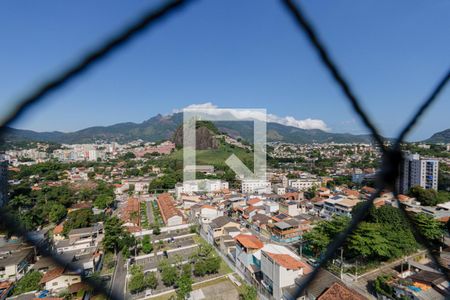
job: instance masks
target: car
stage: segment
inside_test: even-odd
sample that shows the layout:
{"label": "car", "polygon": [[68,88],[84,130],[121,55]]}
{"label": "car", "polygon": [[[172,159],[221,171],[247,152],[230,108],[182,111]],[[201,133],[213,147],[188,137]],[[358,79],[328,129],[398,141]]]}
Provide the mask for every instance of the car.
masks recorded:
{"label": "car", "polygon": [[146,291],[145,289],[145,297],[151,296],[152,294],[152,290],[151,289],[147,289]]}
{"label": "car", "polygon": [[44,291],[40,292],[37,298],[46,298],[48,296],[49,292],[48,290],[42,290]]}

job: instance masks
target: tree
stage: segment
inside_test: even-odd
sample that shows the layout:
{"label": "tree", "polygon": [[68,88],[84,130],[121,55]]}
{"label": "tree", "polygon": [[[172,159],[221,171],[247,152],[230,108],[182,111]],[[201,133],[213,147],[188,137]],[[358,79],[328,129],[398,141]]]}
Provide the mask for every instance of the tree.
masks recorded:
{"label": "tree", "polygon": [[50,207],[49,217],[49,221],[55,223],[59,223],[66,215],[67,211],[65,206],[61,204],[57,203],[52,203]]}
{"label": "tree", "polygon": [[166,260],[161,261],[159,267],[161,271],[161,279],[165,286],[170,286],[174,285],[177,279],[178,275],[177,273],[178,273],[176,268],[170,265],[166,258]]}
{"label": "tree", "polygon": [[355,231],[350,237],[348,241],[348,248],[350,251],[354,251],[356,255],[360,255],[366,258],[380,258],[385,259],[390,257],[390,252],[389,245],[388,241],[382,232],[382,225],[374,223],[362,222]]}
{"label": "tree", "polygon": [[244,284],[242,287],[240,295],[240,299],[245,300],[256,300],[257,298],[257,291],[255,287],[248,285]]}
{"label": "tree", "polygon": [[150,237],[149,235],[145,235],[142,240],[142,251],[146,254],[148,254],[152,252],[153,250],[153,245],[151,244]]}
{"label": "tree", "polygon": [[177,297],[178,299],[182,299],[184,300],[188,294],[192,291],[192,285],[193,281],[191,277],[191,268],[189,264],[185,264],[184,266],[183,264],[183,270],[179,278],[176,282],[177,288],[178,286],[177,293]]}
{"label": "tree", "polygon": [[130,273],[131,271],[131,276],[130,280],[128,284],[128,287],[131,293],[135,293],[143,291],[146,287],[144,279],[144,274],[142,270],[142,266],[134,265],[131,268]]}
{"label": "tree", "polygon": [[114,202],[114,200],[112,196],[107,194],[101,194],[97,196],[94,202],[94,204],[97,208],[102,209],[104,209],[111,206]]}
{"label": "tree", "polygon": [[82,228],[90,226],[93,221],[94,221],[94,217],[93,213],[91,209],[79,209],[81,210],[72,211],[72,212],[68,214],[68,216],[67,220],[64,225],[64,233],[67,234],[71,229],[75,229]]}
{"label": "tree", "polygon": [[328,221],[322,221],[317,224],[311,231],[304,234],[304,239],[312,249],[316,256],[320,254],[334,237],[339,233],[345,229],[350,219],[347,217],[337,216],[332,219]]}
{"label": "tree", "polygon": [[409,195],[416,198],[416,200],[420,202],[422,205],[429,206],[434,206],[438,204],[437,193],[435,190],[429,189],[425,189],[420,186],[413,186],[409,191]]}
{"label": "tree", "polygon": [[154,235],[158,235],[161,234],[161,230],[159,226],[156,224],[154,224],[153,229],[153,233]]}
{"label": "tree", "polygon": [[211,274],[216,273],[218,272],[220,268],[221,260],[219,257],[212,257],[212,256],[205,259],[205,263],[206,269],[207,274]]}
{"label": "tree", "polygon": [[105,223],[103,243],[104,246],[107,250],[116,252],[123,249],[124,254],[129,253],[129,248],[135,244],[135,240],[133,236],[122,227],[122,221],[114,216],[107,219]]}
{"label": "tree", "polygon": [[136,158],[135,154],[132,152],[128,152],[124,154],[124,156],[123,154],[121,158],[124,160],[128,160]]}
{"label": "tree", "polygon": [[407,229],[409,228],[408,224],[403,215],[399,209],[389,205],[384,205],[378,208],[372,207],[369,213],[370,220],[377,223],[388,224],[392,226],[397,229]]}
{"label": "tree", "polygon": [[207,267],[204,261],[202,260],[198,260],[194,265],[194,274],[201,277],[205,276],[207,272]]}
{"label": "tree", "polygon": [[389,275],[380,275],[382,276],[378,276],[373,283],[373,287],[375,291],[378,295],[383,295],[388,297],[392,297],[393,293],[393,289],[392,288],[387,282],[388,281],[393,277]]}
{"label": "tree", "polygon": [[15,286],[14,289],[13,295],[17,295],[31,291],[40,289],[40,281],[42,277],[42,275],[39,271],[32,270],[19,280]]}
{"label": "tree", "polygon": [[149,273],[145,274],[144,283],[146,288],[151,289],[156,289],[156,288],[158,285],[158,280],[155,272],[147,272]]}
{"label": "tree", "polygon": [[414,222],[417,226],[419,230],[420,233],[427,239],[434,242],[438,241],[442,238],[443,232],[443,228],[442,224],[431,216],[423,213],[419,213],[414,216]]}

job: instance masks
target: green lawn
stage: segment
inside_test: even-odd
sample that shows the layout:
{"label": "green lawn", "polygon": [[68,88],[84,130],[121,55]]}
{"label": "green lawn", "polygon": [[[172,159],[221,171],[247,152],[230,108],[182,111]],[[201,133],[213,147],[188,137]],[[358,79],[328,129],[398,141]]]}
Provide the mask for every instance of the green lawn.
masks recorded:
{"label": "green lawn", "polygon": [[[197,164],[206,165],[213,165],[217,168],[222,168],[226,166],[225,161],[229,158],[231,154],[234,154],[246,164],[251,170],[253,166],[253,153],[244,149],[236,147],[226,144],[221,144],[218,149],[202,150],[196,150],[196,160]],[[184,150],[180,149],[167,156],[166,159],[178,161],[181,162],[176,165],[182,165],[183,157],[183,151]]]}
{"label": "green lawn", "polygon": [[141,202],[140,205],[141,220],[141,224],[144,229],[150,229],[149,222],[148,224],[148,219],[146,207],[146,202]]}

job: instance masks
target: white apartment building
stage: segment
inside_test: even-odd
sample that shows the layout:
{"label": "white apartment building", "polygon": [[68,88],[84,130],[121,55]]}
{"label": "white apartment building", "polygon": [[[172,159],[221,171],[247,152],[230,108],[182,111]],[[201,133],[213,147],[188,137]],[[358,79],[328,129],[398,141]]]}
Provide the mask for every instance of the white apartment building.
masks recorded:
{"label": "white apartment building", "polygon": [[307,267],[308,267],[305,263],[301,262],[299,257],[293,252],[282,246],[271,244],[266,244],[259,253],[254,254],[255,257],[260,256],[260,261],[261,271],[263,275],[263,278],[261,282],[264,287],[273,295],[274,299],[282,299],[282,289],[292,285],[295,283],[295,279],[304,275]]}
{"label": "white apartment building", "polygon": [[418,185],[425,189],[432,189],[437,190],[438,182],[438,178],[439,162],[437,159],[427,158],[421,158],[419,154],[410,154],[405,157],[401,165],[400,171],[400,175],[397,183],[400,193],[407,193],[410,188]]}
{"label": "white apartment building", "polygon": [[270,182],[266,180],[250,179],[243,179],[241,183],[241,189],[242,193],[251,194],[263,194],[265,193],[270,194],[271,192],[271,184]]}
{"label": "white apartment building", "polygon": [[304,191],[309,189],[313,187],[320,187],[322,182],[318,179],[314,178],[299,178],[297,179],[289,179],[288,182],[288,187],[299,190],[300,191]]}
{"label": "white apartment building", "polygon": [[282,195],[286,193],[286,188],[280,184],[278,184],[273,186],[273,192],[278,195]]}
{"label": "white apartment building", "polygon": [[181,194],[185,194],[190,195],[197,192],[205,192],[209,193],[214,192],[218,192],[229,188],[228,182],[220,180],[205,179],[201,180],[192,180],[184,181],[181,183],[177,183],[175,187],[175,194],[177,199],[181,198]]}
{"label": "white apartment building", "polygon": [[325,200],[324,203],[323,207],[324,211],[322,212],[327,216],[338,215],[349,216],[350,218],[353,208],[361,201],[356,199],[352,199],[339,195],[338,195]]}

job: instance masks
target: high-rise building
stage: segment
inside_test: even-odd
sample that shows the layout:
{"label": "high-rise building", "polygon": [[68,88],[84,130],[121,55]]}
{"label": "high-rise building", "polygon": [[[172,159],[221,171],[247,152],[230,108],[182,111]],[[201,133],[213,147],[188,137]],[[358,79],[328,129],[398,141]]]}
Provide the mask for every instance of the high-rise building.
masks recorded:
{"label": "high-rise building", "polygon": [[400,170],[400,175],[397,184],[400,193],[407,193],[410,188],[414,186],[420,186],[425,189],[432,189],[437,190],[438,184],[438,174],[439,164],[438,160],[429,158],[421,158],[419,154],[409,154],[405,156],[405,157],[401,165]]}
{"label": "high-rise building", "polygon": [[8,161],[4,160],[0,153],[0,207],[2,207],[7,203],[8,199]]}

